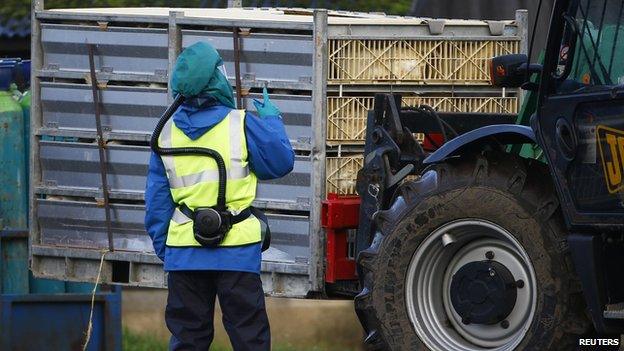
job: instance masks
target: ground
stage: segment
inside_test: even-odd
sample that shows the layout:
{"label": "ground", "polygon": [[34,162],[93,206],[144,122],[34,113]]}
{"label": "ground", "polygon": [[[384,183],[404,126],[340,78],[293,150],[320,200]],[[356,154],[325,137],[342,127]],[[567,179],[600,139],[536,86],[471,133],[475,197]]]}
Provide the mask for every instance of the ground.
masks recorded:
{"label": "ground", "polygon": [[[267,298],[267,307],[271,328],[274,351],[352,351],[361,350],[362,331],[354,311],[352,301],[338,300],[309,300],[274,298]],[[166,299],[166,290],[158,289],[128,289],[123,291],[123,324],[124,328],[123,351],[152,351],[166,350],[169,333],[164,324],[164,310]],[[211,351],[232,350],[221,323],[220,311],[217,307],[215,318],[215,341]]]}

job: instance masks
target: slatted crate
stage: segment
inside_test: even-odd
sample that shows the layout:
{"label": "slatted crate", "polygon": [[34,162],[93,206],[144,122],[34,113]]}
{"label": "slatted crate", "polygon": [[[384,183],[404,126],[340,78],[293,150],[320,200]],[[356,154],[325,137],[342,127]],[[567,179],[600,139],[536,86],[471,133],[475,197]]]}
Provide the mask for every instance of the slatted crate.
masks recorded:
{"label": "slatted crate", "polygon": [[473,85],[488,85],[490,80],[488,61],[492,56],[520,53],[520,42],[516,40],[380,40],[334,39],[328,41],[329,54],[328,84],[450,84]]}
{"label": "slatted crate", "polygon": [[[328,97],[327,110],[327,141],[328,145],[349,144],[363,144],[365,137],[367,112],[373,109],[374,97],[361,97]],[[452,112],[497,113],[516,114],[518,110],[518,102],[516,97],[469,97],[429,96],[425,97],[415,96],[405,96],[403,100],[403,106],[414,107],[421,105],[428,105],[439,111]]]}
{"label": "slatted crate", "polygon": [[363,166],[364,161],[362,154],[352,155],[336,157],[326,157],[326,192],[341,195],[349,195],[356,194],[356,185],[357,173]]}

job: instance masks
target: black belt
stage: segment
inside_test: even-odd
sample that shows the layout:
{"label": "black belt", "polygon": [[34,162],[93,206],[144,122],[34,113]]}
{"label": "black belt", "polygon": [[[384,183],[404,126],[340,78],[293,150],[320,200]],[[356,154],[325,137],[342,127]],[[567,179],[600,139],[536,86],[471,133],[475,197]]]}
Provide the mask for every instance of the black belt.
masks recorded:
{"label": "black belt", "polygon": [[[246,208],[236,215],[232,215],[230,224],[231,223],[233,225],[241,222],[245,220],[250,217],[252,213],[250,208]],[[195,218],[195,212],[189,208],[189,207],[184,204],[183,204],[179,206],[179,210],[185,215],[192,220],[196,219]]]}

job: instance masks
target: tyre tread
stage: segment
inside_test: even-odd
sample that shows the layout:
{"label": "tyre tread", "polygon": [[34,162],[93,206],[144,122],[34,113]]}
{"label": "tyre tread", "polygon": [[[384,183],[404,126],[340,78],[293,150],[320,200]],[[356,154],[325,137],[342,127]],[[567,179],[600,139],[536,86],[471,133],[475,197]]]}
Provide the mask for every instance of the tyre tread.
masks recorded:
{"label": "tyre tread", "polygon": [[[588,332],[590,325],[585,312],[580,284],[575,276],[569,251],[566,243],[564,226],[560,207],[552,185],[543,179],[550,179],[550,175],[546,166],[539,162],[525,159],[509,154],[490,152],[468,155],[431,166],[425,170],[419,180],[404,183],[397,193],[403,198],[402,207],[379,212],[376,218],[380,230],[370,247],[358,255],[357,261],[361,272],[363,291],[356,299],[356,311],[366,333],[365,343],[370,350],[403,350],[407,344],[413,349],[413,341],[407,340],[401,328],[390,327],[382,322],[384,311],[389,306],[374,301],[373,292],[377,289],[384,289],[383,283],[375,280],[381,265],[380,254],[389,247],[388,238],[395,229],[416,206],[426,199],[451,189],[474,187],[489,187],[507,191],[523,202],[523,207],[535,209],[535,217],[542,226],[547,226],[551,230],[542,230],[551,237],[544,238],[544,248],[550,252],[558,253],[559,260],[555,259],[551,261],[551,269],[564,272],[561,278],[561,289],[566,291],[565,301],[561,304],[564,324],[558,326],[549,339],[549,346],[557,345],[556,349],[572,349],[576,336]],[[555,321],[540,320],[540,324],[547,328]],[[413,224],[416,228],[423,219],[413,218]],[[446,203],[452,203],[452,197]]]}

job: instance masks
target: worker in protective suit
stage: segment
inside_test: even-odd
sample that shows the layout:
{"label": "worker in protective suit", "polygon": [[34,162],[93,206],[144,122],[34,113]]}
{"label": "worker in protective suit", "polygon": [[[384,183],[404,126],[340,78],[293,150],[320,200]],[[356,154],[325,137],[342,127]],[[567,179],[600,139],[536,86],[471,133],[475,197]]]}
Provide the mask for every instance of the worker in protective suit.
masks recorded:
{"label": "worker in protective suit", "polygon": [[255,197],[257,181],[282,177],[293,169],[294,154],[285,130],[278,108],[271,102],[265,88],[263,101],[253,101],[258,115],[235,109],[232,89],[226,77],[221,57],[211,45],[200,42],[189,47],[181,53],[173,70],[170,84],[174,95],[181,94],[187,98],[164,127],[159,138],[159,146],[172,148],[193,147],[211,148],[221,154],[227,170],[226,204],[233,217],[231,228],[217,246],[202,246],[194,237],[193,215],[189,211],[216,206],[219,183],[216,160],[200,155],[151,156],[145,193],[146,209],[145,226],[152,240],[156,254],[164,263],[164,268],[168,273],[168,298],[165,314],[166,324],[172,335],[170,345],[171,350],[208,350],[214,335],[213,321],[215,298],[218,297],[223,314],[223,323],[235,350],[270,350],[270,333],[260,276],[262,235],[267,223],[248,211]]}

